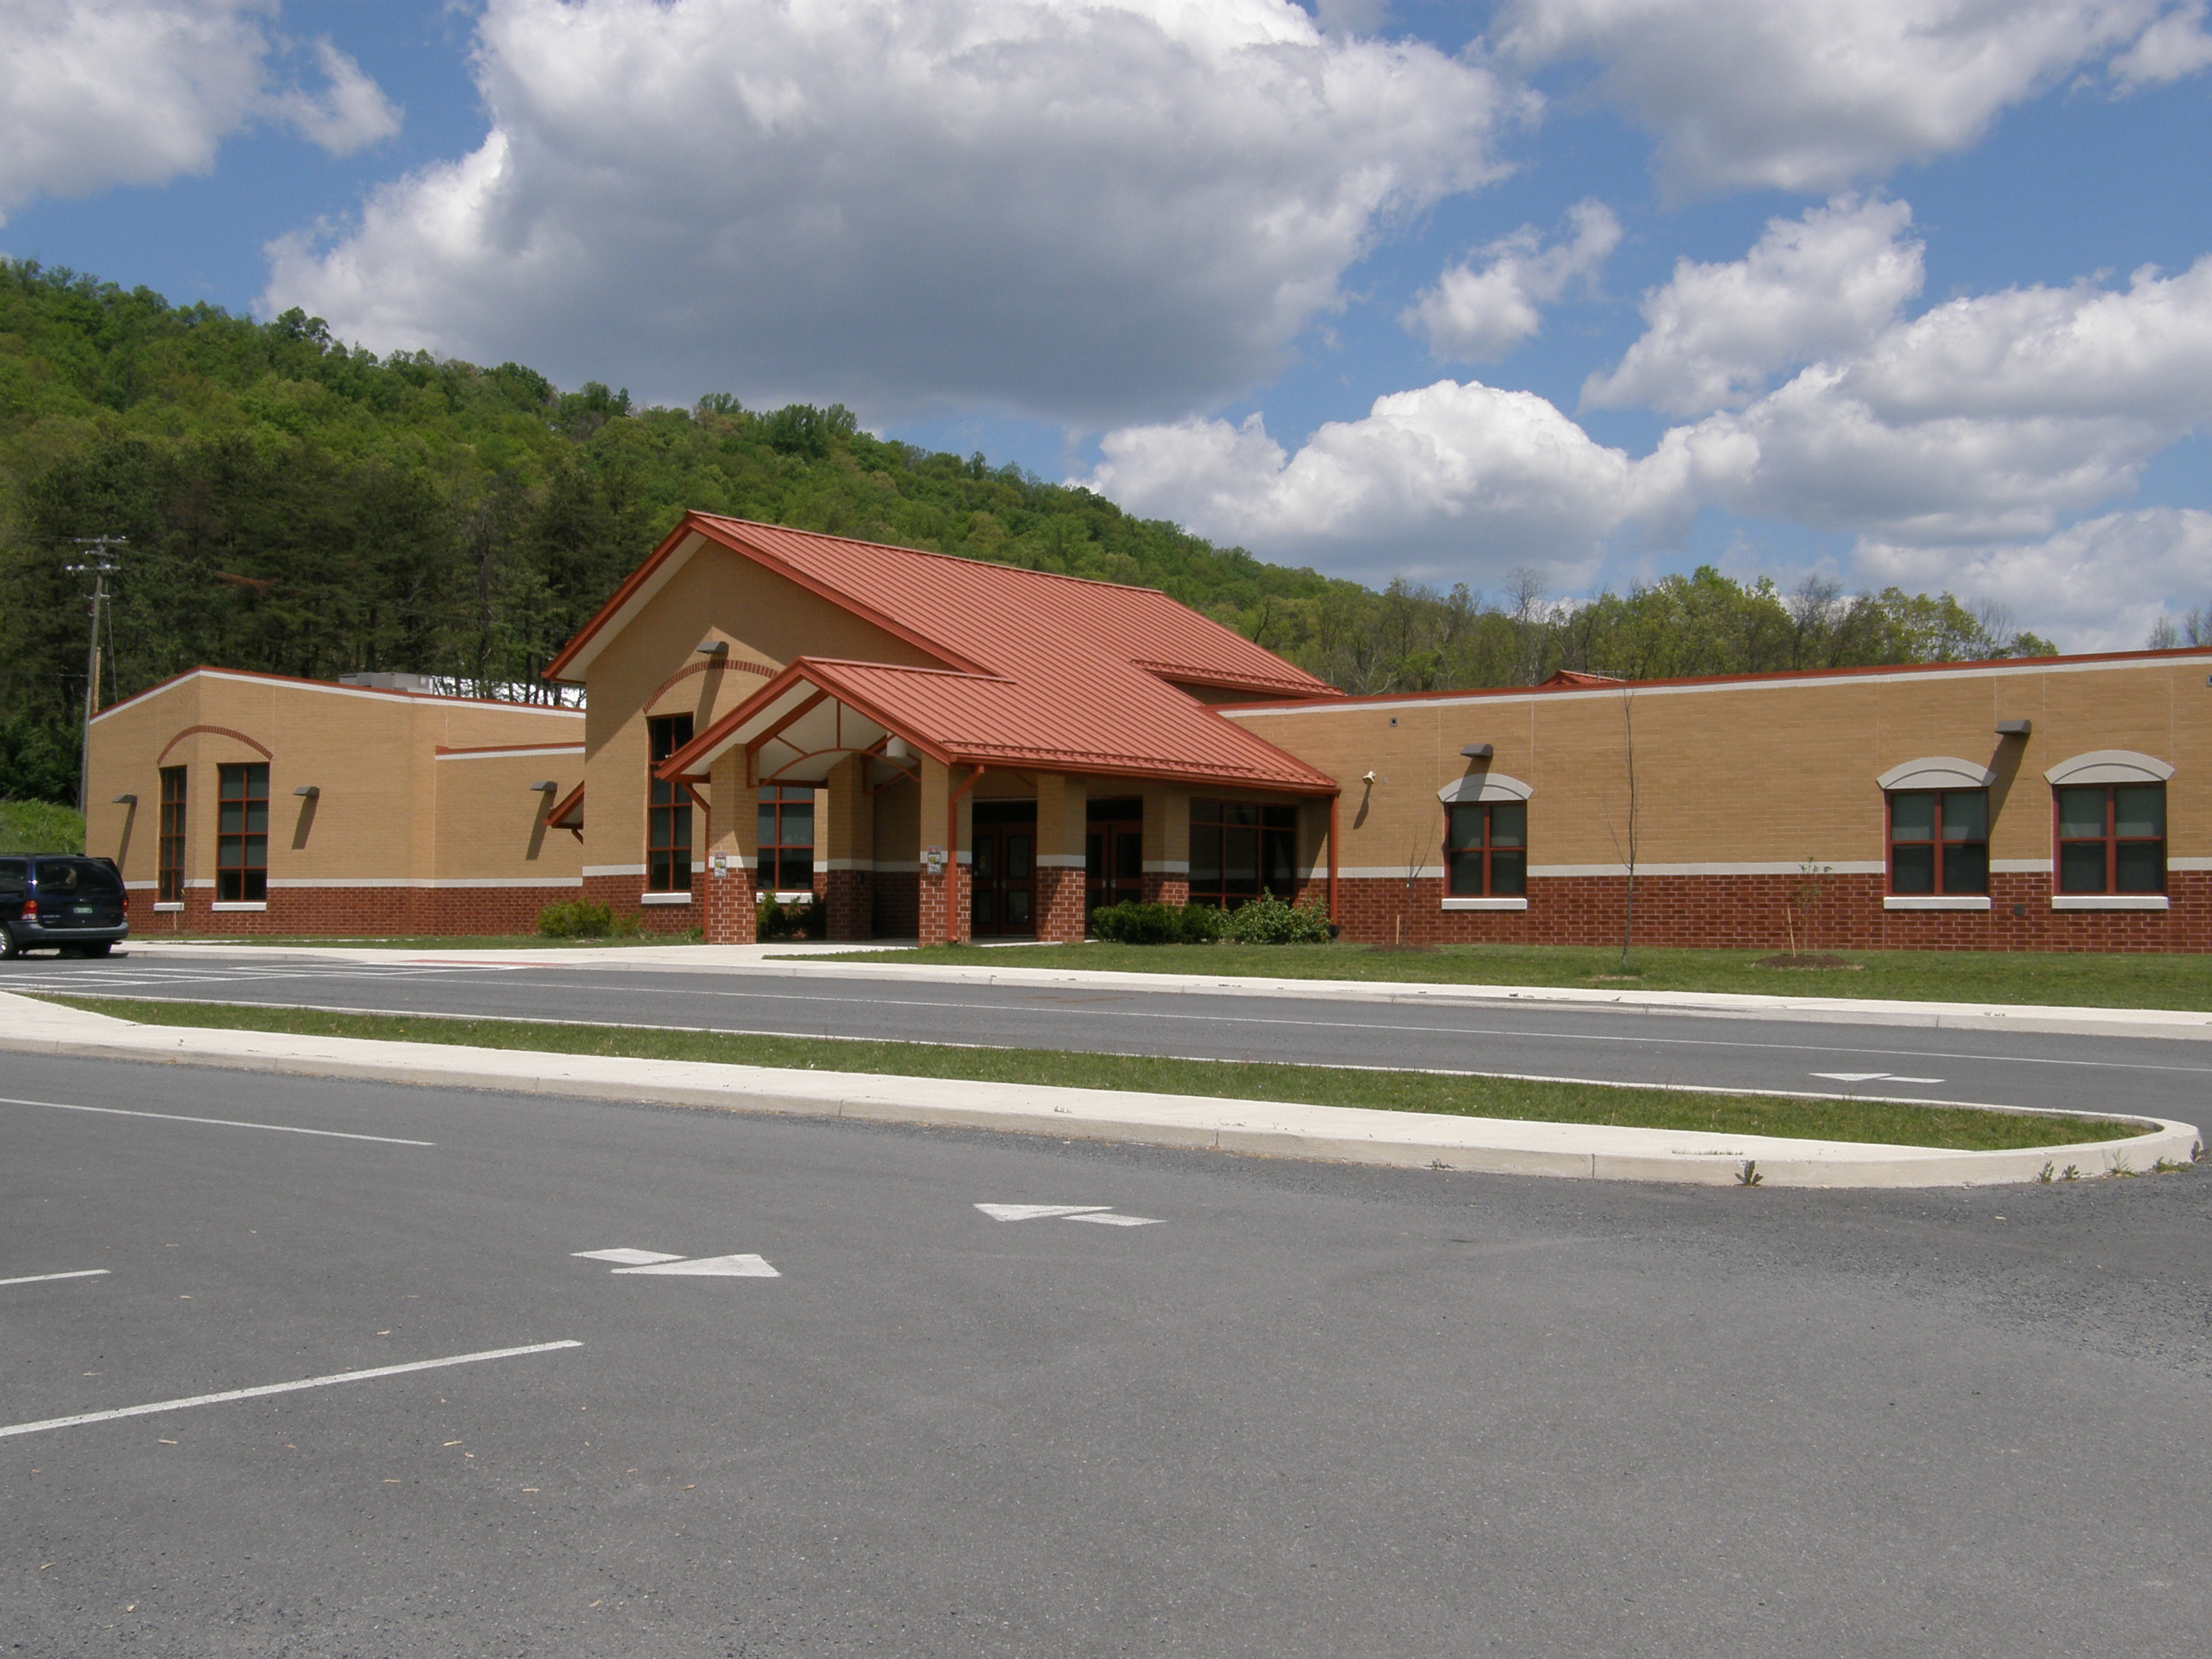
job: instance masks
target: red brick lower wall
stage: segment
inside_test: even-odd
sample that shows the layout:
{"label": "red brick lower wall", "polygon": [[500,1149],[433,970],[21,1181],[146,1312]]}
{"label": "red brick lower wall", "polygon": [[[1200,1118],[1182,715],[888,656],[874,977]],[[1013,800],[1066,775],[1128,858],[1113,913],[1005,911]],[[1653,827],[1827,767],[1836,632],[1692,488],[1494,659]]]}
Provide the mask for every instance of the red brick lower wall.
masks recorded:
{"label": "red brick lower wall", "polygon": [[542,886],[488,888],[273,888],[262,910],[215,910],[212,889],[188,889],[182,910],[155,910],[152,894],[143,890],[131,891],[130,921],[134,935],[154,939],[168,933],[381,938],[412,935],[508,935],[535,933],[540,910],[579,896],[575,886]]}
{"label": "red brick lower wall", "polygon": [[1084,938],[1085,919],[1085,872],[1081,867],[1037,867],[1035,872],[1036,936],[1042,940],[1079,942]]}
{"label": "red brick lower wall", "polygon": [[866,870],[836,870],[815,874],[816,889],[826,908],[826,938],[832,940],[866,940],[874,936],[876,908],[874,873]]}
{"label": "red brick lower wall", "polygon": [[[1636,880],[1634,940],[1652,946],[1784,949],[1796,930],[1797,949],[2147,951],[2212,951],[2212,872],[2172,872],[2168,878],[2170,908],[2164,911],[2053,911],[2049,875],[1995,874],[1989,911],[1893,911],[1883,908],[1884,877],[1836,874],[1821,879],[1816,896],[1800,875],[1640,876]],[[1534,878],[1523,911],[1444,911],[1441,877],[1410,883],[1397,878],[1340,878],[1336,919],[1344,936],[1369,942],[1611,945],[1621,940],[1628,896],[1626,878]]]}

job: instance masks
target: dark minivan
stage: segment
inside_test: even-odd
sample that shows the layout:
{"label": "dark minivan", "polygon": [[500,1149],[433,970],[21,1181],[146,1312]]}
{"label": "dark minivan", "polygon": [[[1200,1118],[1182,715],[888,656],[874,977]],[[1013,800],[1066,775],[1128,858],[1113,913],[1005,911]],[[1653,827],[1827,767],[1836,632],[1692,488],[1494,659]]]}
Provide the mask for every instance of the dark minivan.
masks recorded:
{"label": "dark minivan", "polygon": [[127,894],[117,868],[110,860],[82,856],[0,857],[0,957],[12,958],[32,948],[57,947],[65,955],[106,957],[115,942],[128,938]]}

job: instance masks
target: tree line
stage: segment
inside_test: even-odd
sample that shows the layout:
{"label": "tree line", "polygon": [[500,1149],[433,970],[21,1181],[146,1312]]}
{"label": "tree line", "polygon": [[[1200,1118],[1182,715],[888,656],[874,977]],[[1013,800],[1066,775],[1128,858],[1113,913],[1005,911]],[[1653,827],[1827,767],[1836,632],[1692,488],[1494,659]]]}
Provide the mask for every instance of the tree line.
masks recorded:
{"label": "tree line", "polygon": [[1528,684],[1563,666],[1638,678],[2049,653],[2052,646],[1943,595],[1847,594],[1815,582],[1789,593],[1705,568],[1578,603],[1547,597],[1532,577],[1498,597],[1394,582],[1382,590],[1261,561],[1013,467],[873,438],[841,406],[752,410],[720,394],[684,409],[635,406],[628,393],[595,382],[564,392],[532,368],[352,349],[297,310],[265,323],[27,262],[0,260],[0,564],[13,603],[0,612],[0,798],[64,800],[74,795],[86,667],[86,542],[111,538],[118,564],[99,700],[108,703],[201,663],[319,678],[361,671],[428,672],[514,696],[689,507],[1068,574],[1156,586],[1352,693]]}

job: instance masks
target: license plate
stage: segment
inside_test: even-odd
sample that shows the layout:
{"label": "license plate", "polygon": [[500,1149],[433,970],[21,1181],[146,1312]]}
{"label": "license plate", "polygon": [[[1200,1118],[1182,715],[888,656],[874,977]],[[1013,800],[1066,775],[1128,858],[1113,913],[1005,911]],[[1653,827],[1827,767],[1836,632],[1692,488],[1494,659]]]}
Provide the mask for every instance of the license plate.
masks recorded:
{"label": "license plate", "polygon": [[88,904],[71,906],[71,915],[81,917],[88,917],[94,914],[94,908]]}

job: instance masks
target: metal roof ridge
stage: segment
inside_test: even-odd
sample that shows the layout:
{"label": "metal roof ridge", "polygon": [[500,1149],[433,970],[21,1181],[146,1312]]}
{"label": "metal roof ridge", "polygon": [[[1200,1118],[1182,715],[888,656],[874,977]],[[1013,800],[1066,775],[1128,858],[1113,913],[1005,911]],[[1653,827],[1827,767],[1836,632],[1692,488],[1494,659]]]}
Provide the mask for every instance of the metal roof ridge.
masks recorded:
{"label": "metal roof ridge", "polygon": [[702,512],[695,516],[746,528],[759,529],[924,558],[950,561],[957,563],[1096,587],[1157,596],[1179,605],[1162,588],[1046,570],[970,556],[874,541]]}

